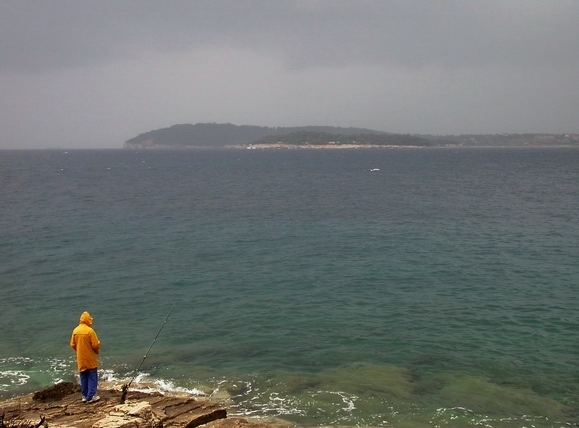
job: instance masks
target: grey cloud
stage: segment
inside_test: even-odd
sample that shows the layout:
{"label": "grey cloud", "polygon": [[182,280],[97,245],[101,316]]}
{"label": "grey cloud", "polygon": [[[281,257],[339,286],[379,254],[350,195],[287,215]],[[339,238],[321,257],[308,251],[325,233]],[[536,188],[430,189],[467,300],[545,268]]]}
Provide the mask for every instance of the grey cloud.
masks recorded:
{"label": "grey cloud", "polygon": [[289,67],[300,68],[349,65],[353,62],[374,65],[385,64],[408,67],[440,66],[447,67],[527,67],[538,62],[560,65],[577,64],[579,56],[571,54],[579,50],[576,24],[579,13],[579,2],[573,1],[475,1],[278,1],[202,1],[175,3],[124,0],[103,2],[53,1],[0,2],[0,67],[6,70],[39,70],[86,66],[106,62],[122,60],[143,51],[194,50],[216,47],[229,47],[276,55]]}

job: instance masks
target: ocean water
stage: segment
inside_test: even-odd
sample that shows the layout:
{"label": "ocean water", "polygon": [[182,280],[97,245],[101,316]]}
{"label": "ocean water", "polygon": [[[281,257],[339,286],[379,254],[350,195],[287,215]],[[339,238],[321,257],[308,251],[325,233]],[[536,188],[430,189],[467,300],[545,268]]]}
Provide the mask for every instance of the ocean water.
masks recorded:
{"label": "ocean water", "polygon": [[[227,404],[231,414],[281,418],[305,426],[332,425],[414,427],[556,427],[579,423],[579,149],[425,149],[294,151],[227,150],[156,151],[90,150],[0,151],[0,398],[38,390],[60,380],[75,380],[75,363],[67,342],[82,310],[89,310],[102,343],[101,380],[122,382],[134,376],[146,385],[208,395]],[[135,371],[151,346],[139,373]]]}

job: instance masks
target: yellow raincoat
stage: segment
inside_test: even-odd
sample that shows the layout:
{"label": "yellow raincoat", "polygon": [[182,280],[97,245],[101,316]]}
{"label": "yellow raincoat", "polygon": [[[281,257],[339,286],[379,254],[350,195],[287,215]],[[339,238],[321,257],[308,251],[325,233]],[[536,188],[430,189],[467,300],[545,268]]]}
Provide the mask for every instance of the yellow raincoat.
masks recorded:
{"label": "yellow raincoat", "polygon": [[87,311],[81,313],[79,325],[73,330],[70,342],[70,346],[75,350],[77,359],[78,371],[82,372],[89,369],[94,369],[98,368],[98,355],[100,348],[100,342],[96,333],[92,328],[93,319]]}

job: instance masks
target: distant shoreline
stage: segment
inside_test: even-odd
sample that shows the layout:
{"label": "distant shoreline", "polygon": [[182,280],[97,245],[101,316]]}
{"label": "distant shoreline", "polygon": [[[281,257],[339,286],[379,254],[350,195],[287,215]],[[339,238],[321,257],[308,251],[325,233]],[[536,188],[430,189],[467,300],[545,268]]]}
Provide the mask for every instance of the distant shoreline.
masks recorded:
{"label": "distant shoreline", "polygon": [[405,148],[403,149],[430,148],[426,146],[384,145],[359,145],[353,144],[319,145],[294,145],[281,143],[279,144],[258,144],[236,145],[231,145],[219,147],[209,146],[159,145],[148,146],[132,145],[125,145],[122,149],[142,149],[147,150],[180,149],[187,150],[191,149],[222,150],[329,150],[362,149],[386,149]]}
{"label": "distant shoreline", "polygon": [[318,126],[292,127],[278,127],[274,128],[246,125],[206,123],[182,124],[146,132],[124,142],[124,148],[130,149],[203,148],[264,149],[358,149],[436,147],[477,147],[488,146],[492,147],[561,146],[579,146],[579,134],[568,133],[556,134],[535,133],[515,134],[472,134],[446,135],[390,133],[371,129]]}
{"label": "distant shoreline", "polygon": [[[219,147],[213,146],[196,146],[174,145],[154,145],[144,146],[137,144],[123,145],[122,150],[348,150],[381,149],[527,149],[542,148],[540,149],[559,148],[579,148],[579,145],[507,145],[509,146],[477,145],[468,146],[460,145],[432,146],[387,145],[357,145],[351,144],[329,145],[300,145],[278,144],[259,144],[237,145],[223,146]],[[47,150],[56,150],[54,149],[44,149]]]}

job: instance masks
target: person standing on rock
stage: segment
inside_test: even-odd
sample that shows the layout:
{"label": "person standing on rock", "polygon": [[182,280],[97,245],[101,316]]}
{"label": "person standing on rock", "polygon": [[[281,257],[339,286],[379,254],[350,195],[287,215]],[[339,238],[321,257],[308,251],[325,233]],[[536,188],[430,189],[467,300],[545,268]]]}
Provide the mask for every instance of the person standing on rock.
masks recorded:
{"label": "person standing on rock", "polygon": [[70,342],[70,345],[76,353],[76,357],[80,380],[82,397],[83,402],[91,403],[97,401],[101,398],[96,394],[98,383],[98,356],[100,348],[100,342],[96,333],[92,328],[93,320],[88,311],[81,313],[79,325],[73,330]]}

